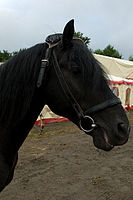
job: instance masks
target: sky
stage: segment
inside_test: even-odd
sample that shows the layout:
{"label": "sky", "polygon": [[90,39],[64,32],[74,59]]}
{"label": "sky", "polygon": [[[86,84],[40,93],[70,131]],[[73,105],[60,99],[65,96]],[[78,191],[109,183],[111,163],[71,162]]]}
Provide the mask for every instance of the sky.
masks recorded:
{"label": "sky", "polygon": [[132,55],[133,57],[133,26],[132,22],[133,18],[133,0],[113,0],[109,1],[105,0],[67,0],[0,0],[0,51],[5,50],[12,52],[20,49],[21,48],[27,48],[32,46],[38,43],[44,42],[46,37],[50,34],[55,33],[62,33],[65,25],[69,20],[74,19],[75,23],[75,31],[78,32],[79,31],[91,39],[90,43],[90,47],[94,50],[99,49],[103,50],[106,46],[110,44],[121,53],[124,59],[128,59]]}

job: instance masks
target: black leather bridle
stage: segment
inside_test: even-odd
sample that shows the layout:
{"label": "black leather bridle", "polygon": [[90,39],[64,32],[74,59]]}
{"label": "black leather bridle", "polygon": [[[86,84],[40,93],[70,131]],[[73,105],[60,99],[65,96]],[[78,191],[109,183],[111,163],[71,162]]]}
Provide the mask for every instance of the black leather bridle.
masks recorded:
{"label": "black leather bridle", "polygon": [[91,114],[96,112],[101,111],[109,107],[111,107],[117,104],[121,104],[121,103],[120,99],[116,97],[112,99],[107,100],[104,102],[94,106],[85,111],[83,111],[83,110],[75,98],[70,89],[65,79],[61,70],[58,62],[57,59],[54,48],[58,43],[46,49],[45,59],[42,60],[41,66],[37,83],[37,87],[39,88],[42,84],[43,80],[44,80],[47,73],[46,72],[49,65],[49,59],[52,58],[53,60],[53,64],[55,72],[61,87],[68,101],[71,105],[72,107],[75,111],[79,121],[78,120],[78,124],[81,129],[82,130],[87,133],[89,133],[94,130],[97,126],[97,125],[94,120],[90,115]]}

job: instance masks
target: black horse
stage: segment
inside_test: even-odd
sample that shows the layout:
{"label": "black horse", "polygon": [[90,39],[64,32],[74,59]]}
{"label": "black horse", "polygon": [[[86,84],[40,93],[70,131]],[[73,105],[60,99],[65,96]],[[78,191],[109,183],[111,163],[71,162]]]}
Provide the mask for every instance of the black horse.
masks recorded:
{"label": "black horse", "polygon": [[129,122],[118,98],[113,94],[108,85],[105,74],[98,63],[81,40],[73,38],[74,32],[74,21],[72,20],[65,26],[63,34],[57,34],[49,36],[46,40],[47,43],[39,44],[22,52],[10,59],[0,67],[0,191],[2,191],[5,186],[9,184],[13,177],[14,170],[17,160],[18,151],[35,122],[37,117],[45,104],[49,105],[52,111],[59,115],[66,117],[77,125],[82,130],[93,137],[94,145],[98,148],[105,150],[111,150],[114,146],[123,144],[127,142],[129,134]]}

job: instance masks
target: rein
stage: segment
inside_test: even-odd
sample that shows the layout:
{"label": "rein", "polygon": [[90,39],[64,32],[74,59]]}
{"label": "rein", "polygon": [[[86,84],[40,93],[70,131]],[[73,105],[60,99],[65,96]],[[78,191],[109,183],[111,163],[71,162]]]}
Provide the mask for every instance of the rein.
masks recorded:
{"label": "rein", "polygon": [[[46,70],[49,65],[49,60],[51,56],[53,56],[53,60],[54,64],[53,64],[56,75],[63,91],[68,101],[72,106],[75,111],[78,118],[79,122],[78,121],[79,126],[84,132],[89,133],[94,130],[97,126],[97,125],[92,117],[88,116],[91,114],[96,112],[101,111],[109,107],[111,107],[118,104],[122,104],[121,103],[120,99],[116,97],[117,98],[107,100],[104,102],[94,106],[85,111],[83,111],[83,110],[75,98],[66,82],[61,70],[58,62],[57,59],[54,48],[52,47],[57,46],[58,43],[55,44],[51,46],[46,50],[45,59],[42,59],[42,62],[38,78],[37,85],[38,89],[42,84],[42,83],[46,76]],[[87,127],[86,125],[87,123]]]}

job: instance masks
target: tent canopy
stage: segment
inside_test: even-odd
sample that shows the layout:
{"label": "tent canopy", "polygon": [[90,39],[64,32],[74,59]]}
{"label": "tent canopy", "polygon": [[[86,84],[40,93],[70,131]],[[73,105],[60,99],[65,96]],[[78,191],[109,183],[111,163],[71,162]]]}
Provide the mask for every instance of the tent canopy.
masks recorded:
{"label": "tent canopy", "polygon": [[120,77],[126,79],[133,79],[133,62],[131,61],[124,60],[122,59],[114,58],[106,56],[95,54],[94,55],[94,56],[102,66],[103,67],[105,72],[110,75],[115,75],[113,76]]}

